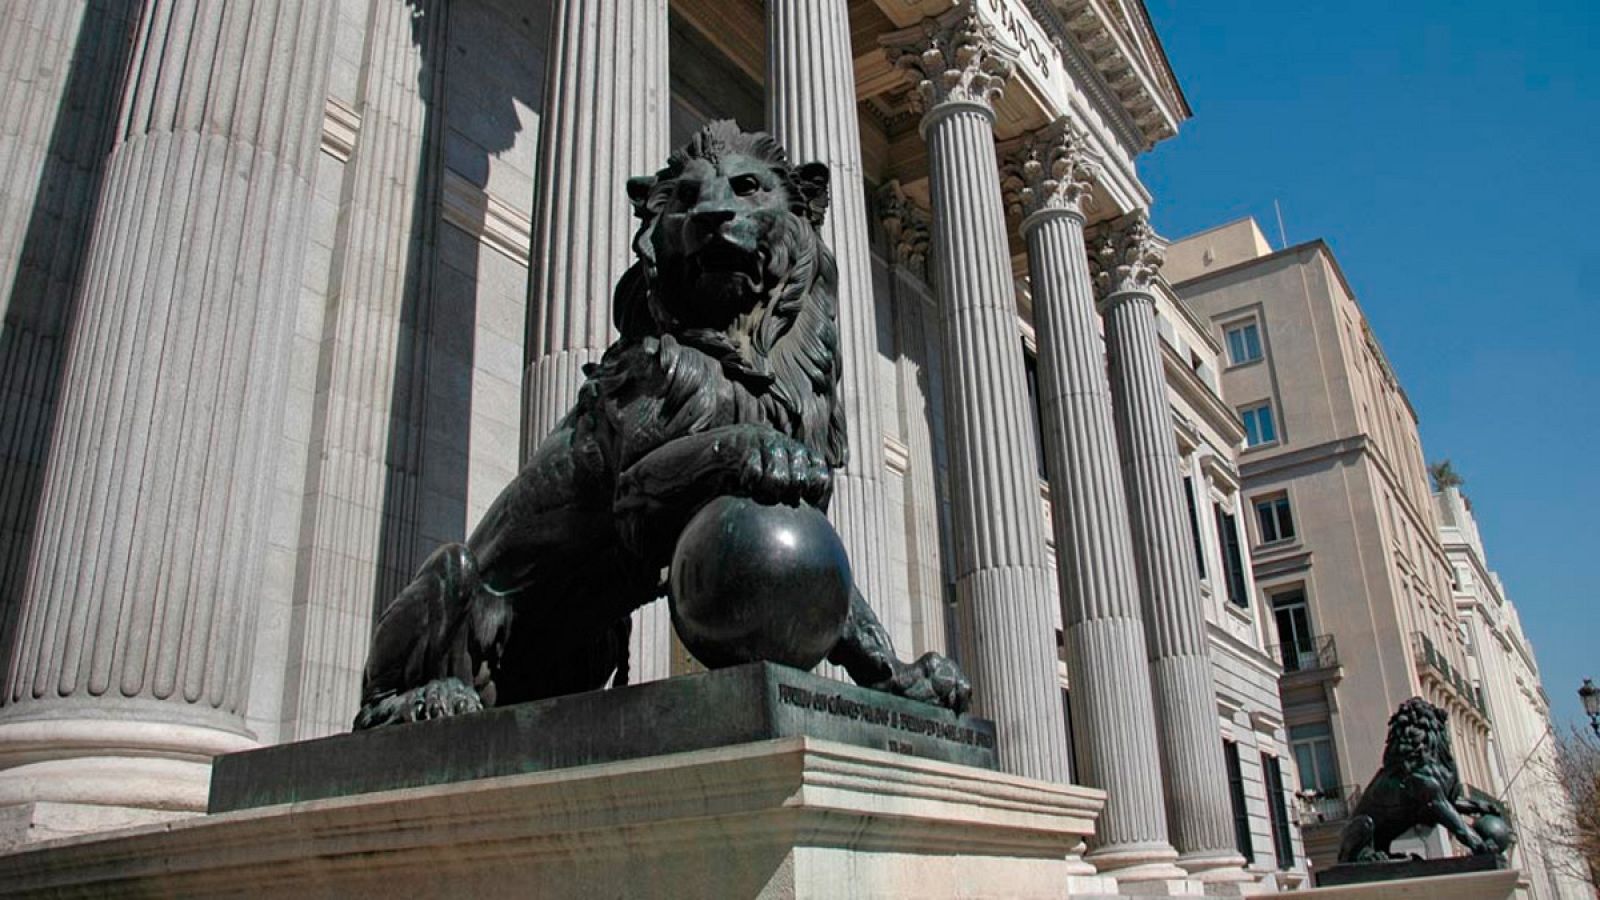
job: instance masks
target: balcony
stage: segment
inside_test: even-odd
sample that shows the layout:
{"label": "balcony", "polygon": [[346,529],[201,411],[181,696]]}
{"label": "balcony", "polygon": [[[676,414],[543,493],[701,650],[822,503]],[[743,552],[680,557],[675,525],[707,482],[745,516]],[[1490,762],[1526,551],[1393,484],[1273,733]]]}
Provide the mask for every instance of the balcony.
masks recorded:
{"label": "balcony", "polygon": [[1273,645],[1268,649],[1269,654],[1280,661],[1285,675],[1304,672],[1313,672],[1338,669],[1339,661],[1335,639],[1332,634],[1313,636],[1308,643],[1286,644]]}
{"label": "balcony", "polygon": [[1473,684],[1468,676],[1453,665],[1445,654],[1434,644],[1429,636],[1421,632],[1414,632],[1412,636],[1419,676],[1435,681],[1452,693],[1466,706],[1487,720],[1488,712],[1481,687]]}
{"label": "balcony", "polygon": [[1318,791],[1302,790],[1295,793],[1302,827],[1339,823],[1349,818],[1358,805],[1363,785],[1345,785]]}

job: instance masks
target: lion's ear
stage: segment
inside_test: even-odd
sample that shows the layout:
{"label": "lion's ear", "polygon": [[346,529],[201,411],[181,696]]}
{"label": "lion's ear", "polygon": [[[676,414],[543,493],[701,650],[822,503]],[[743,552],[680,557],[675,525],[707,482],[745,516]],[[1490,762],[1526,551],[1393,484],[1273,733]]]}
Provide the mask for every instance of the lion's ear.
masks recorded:
{"label": "lion's ear", "polygon": [[811,162],[795,167],[795,178],[805,209],[806,218],[816,227],[822,227],[830,201],[830,170],[826,164],[819,162]]}
{"label": "lion's ear", "polygon": [[644,219],[652,212],[649,205],[652,192],[657,182],[657,177],[648,175],[630,177],[626,183],[626,189],[636,217]]}

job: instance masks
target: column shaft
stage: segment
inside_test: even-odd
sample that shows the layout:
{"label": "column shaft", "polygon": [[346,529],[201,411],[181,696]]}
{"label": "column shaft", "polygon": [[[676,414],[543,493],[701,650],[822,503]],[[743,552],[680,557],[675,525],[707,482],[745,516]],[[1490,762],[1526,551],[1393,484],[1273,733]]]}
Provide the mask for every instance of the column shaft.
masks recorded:
{"label": "column shaft", "polygon": [[[307,495],[301,514],[301,534],[284,708],[285,739],[304,739],[346,731],[359,703],[360,675],[367,653],[377,588],[391,414],[403,303],[417,288],[415,255],[420,252],[415,216],[424,176],[425,137],[433,79],[423,47],[437,47],[445,0],[373,3],[367,29],[358,143],[346,170],[347,195],[337,232],[306,479]],[[435,34],[419,41],[413,33],[424,29]]]}
{"label": "column shaft", "polygon": [[1152,682],[1167,789],[1168,815],[1181,864],[1194,873],[1236,871],[1245,863],[1236,847],[1204,613],[1182,487],[1173,421],[1167,397],[1153,297],[1148,293],[1114,293],[1106,302],[1105,327],[1113,400],[1142,594]]}
{"label": "column shaft", "polygon": [[1029,404],[998,179],[990,110],[984,105],[956,102],[932,110],[925,120],[933,210],[931,263],[942,304],[952,476],[956,591],[962,624],[962,662],[975,684],[977,712],[995,719],[1003,736],[1001,758],[1008,771],[1053,781],[1069,780],[1064,719],[1055,673],[1057,664],[1041,504],[1027,418]]}
{"label": "column shaft", "polygon": [[[830,515],[848,551],[856,584],[886,627],[911,620],[908,610],[889,608],[900,594],[892,589],[887,538],[889,532],[885,499],[879,339],[877,334],[848,11],[846,0],[768,0],[768,128],[796,163],[823,161],[830,169],[831,205],[821,233],[837,260],[839,275],[838,322],[842,363],[841,391],[849,437],[849,464],[836,475]],[[890,632],[897,646],[909,645],[910,634]]]}
{"label": "column shaft", "polygon": [[[532,247],[523,425],[525,452],[542,440],[576,402],[585,364],[597,361],[614,336],[611,303],[613,288],[633,259],[631,240],[636,225],[624,190],[627,177],[656,172],[669,153],[668,0],[560,0],[554,10],[540,148],[535,235]],[[667,616],[635,614],[630,652],[633,680],[668,670]]]}
{"label": "column shaft", "polygon": [[1088,859],[1102,870],[1117,869],[1118,878],[1176,877],[1161,790],[1160,764],[1130,530],[1117,459],[1109,391],[1095,316],[1081,214],[1056,210],[1037,215],[1025,224],[1038,344],[1041,412],[1051,485],[1057,564],[1080,780],[1108,792],[1107,807],[1097,824]]}
{"label": "column shaft", "polygon": [[58,393],[97,196],[114,129],[136,10],[133,0],[64,0],[50,3],[9,3],[0,8],[0,120],[9,124],[0,137],[0,255],[0,471],[0,679],[7,670],[57,408]]}
{"label": "column shaft", "polygon": [[[17,644],[4,695],[6,728],[47,716],[63,757],[77,752],[113,755],[128,721],[165,723],[147,746],[186,757],[244,743],[243,706],[249,680],[258,582],[267,545],[265,503],[273,477],[284,403],[289,345],[299,293],[313,165],[318,152],[335,11],[333,0],[152,0],[145,8],[89,253],[78,328],[73,333]],[[101,766],[97,790],[114,793],[127,787]],[[94,710],[94,727],[74,731],[71,712]],[[189,795],[159,799],[177,809],[196,800]]]}

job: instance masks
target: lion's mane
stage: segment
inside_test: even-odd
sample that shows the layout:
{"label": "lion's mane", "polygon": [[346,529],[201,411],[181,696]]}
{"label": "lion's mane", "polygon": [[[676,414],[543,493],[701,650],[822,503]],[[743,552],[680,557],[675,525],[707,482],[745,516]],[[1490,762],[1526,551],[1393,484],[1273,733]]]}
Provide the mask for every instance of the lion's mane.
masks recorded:
{"label": "lion's mane", "polygon": [[1382,767],[1384,771],[1396,774],[1425,774],[1433,777],[1447,788],[1455,781],[1456,764],[1450,742],[1447,724],[1447,713],[1420,698],[1411,698],[1403,703],[1389,719]]}
{"label": "lion's mane", "polygon": [[[618,447],[622,465],[671,437],[724,424],[765,423],[821,452],[832,466],[844,466],[849,459],[844,414],[838,391],[841,372],[835,316],[838,275],[835,259],[817,234],[829,199],[790,162],[781,146],[767,134],[743,134],[733,121],[718,121],[704,127],[632,198],[639,225],[632,244],[637,258],[615,289],[613,317],[621,336],[590,374],[585,392],[614,409],[643,401],[652,407],[653,415],[635,418],[653,423]],[[772,216],[761,247],[772,285],[723,330],[685,326],[663,300],[665,293],[681,286],[664,284],[667,268],[655,258],[652,234],[662,220],[649,198],[669,189],[691,159],[715,160],[739,153],[768,166],[786,188],[789,208]]]}

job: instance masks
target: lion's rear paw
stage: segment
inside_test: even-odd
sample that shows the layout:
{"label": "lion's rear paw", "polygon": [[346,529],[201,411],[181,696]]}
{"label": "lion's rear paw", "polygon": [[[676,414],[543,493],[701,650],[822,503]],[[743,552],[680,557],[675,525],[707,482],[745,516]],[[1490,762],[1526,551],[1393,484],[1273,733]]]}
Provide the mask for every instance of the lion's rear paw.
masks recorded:
{"label": "lion's rear paw", "polygon": [[945,656],[935,653],[926,653],[911,664],[896,663],[894,675],[887,681],[874,687],[890,693],[947,708],[959,714],[967,709],[971,696],[971,684],[959,667]]}
{"label": "lion's rear paw", "polygon": [[438,719],[480,711],[484,708],[481,698],[475,689],[454,677],[436,680],[363,707],[355,725],[358,730],[385,725]]}

